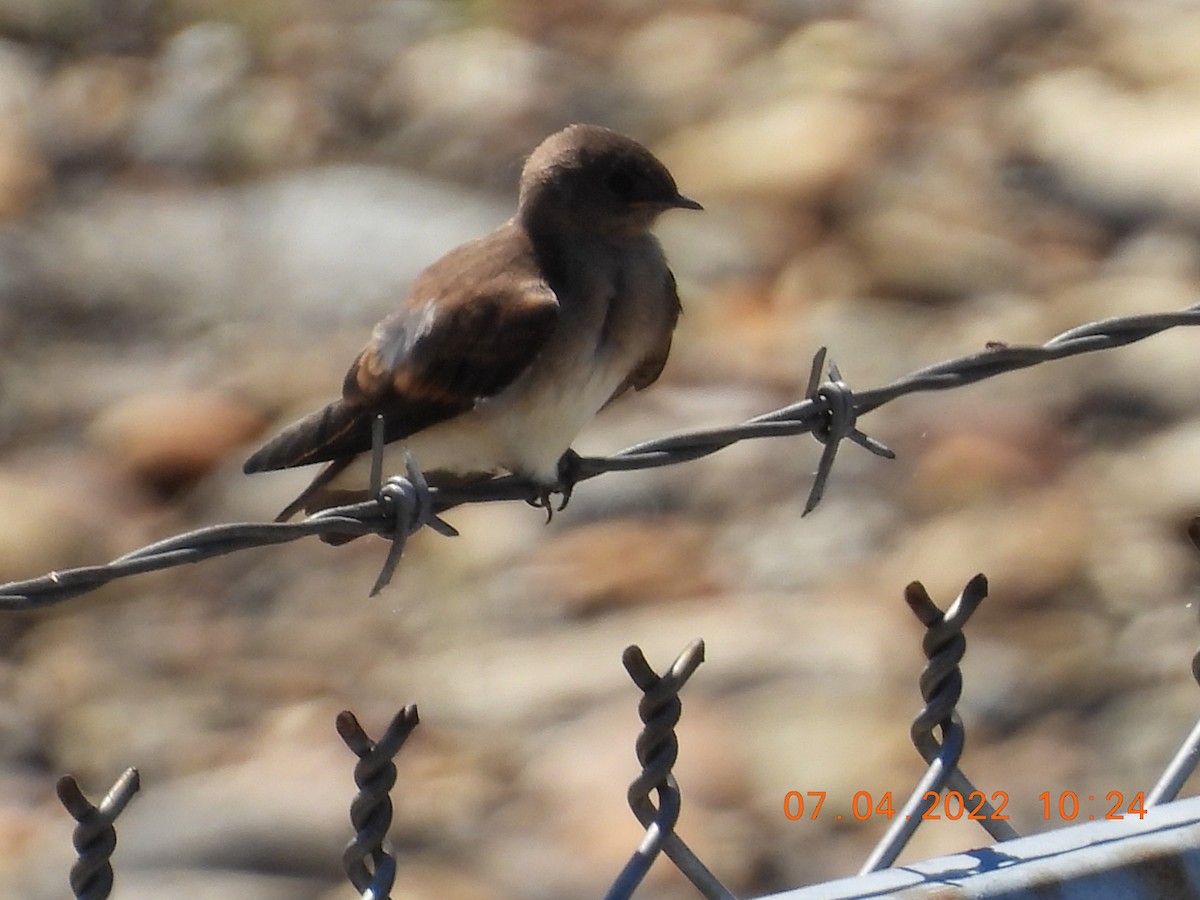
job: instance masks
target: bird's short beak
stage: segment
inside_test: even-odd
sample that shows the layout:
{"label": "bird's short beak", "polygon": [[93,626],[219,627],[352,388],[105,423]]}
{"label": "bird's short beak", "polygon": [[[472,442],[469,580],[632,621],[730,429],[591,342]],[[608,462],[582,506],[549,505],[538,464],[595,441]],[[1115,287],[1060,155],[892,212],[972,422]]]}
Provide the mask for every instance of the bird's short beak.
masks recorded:
{"label": "bird's short beak", "polygon": [[681,194],[677,194],[670,205],[675,208],[698,210],[703,210],[704,208],[700,203],[692,199]]}

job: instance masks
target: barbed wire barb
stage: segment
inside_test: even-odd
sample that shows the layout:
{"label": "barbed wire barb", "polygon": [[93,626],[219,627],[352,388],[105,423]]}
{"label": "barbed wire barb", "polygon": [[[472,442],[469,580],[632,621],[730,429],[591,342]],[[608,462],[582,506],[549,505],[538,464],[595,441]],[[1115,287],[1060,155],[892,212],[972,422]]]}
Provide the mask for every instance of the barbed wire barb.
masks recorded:
{"label": "barbed wire barb", "polygon": [[882,458],[895,459],[895,454],[885,445],[869,437],[856,427],[857,415],[854,405],[854,396],[835,363],[829,363],[829,381],[818,385],[819,373],[826,357],[826,348],[822,347],[814,358],[808,386],[808,395],[813,402],[823,405],[827,420],[822,426],[813,430],[812,434],[824,447],[801,517],[806,516],[814,510],[821,500],[841,442],[848,439]]}
{"label": "barbed wire barb", "polygon": [[104,900],[110,895],[114,880],[111,857],[116,845],[116,833],[113,823],[139,789],[140,779],[137,769],[128,768],[116,781],[97,806],[86,798],[74,776],[67,774],[59,779],[56,788],[60,802],[78,823],[74,831],[72,841],[79,857],[70,870],[69,883],[77,900]]}
{"label": "barbed wire barb", "polygon": [[[851,392],[834,369],[831,380],[818,386],[819,374],[810,374],[808,395],[804,400],[758,416],[733,426],[687,431],[638,444],[608,457],[579,457],[573,462],[573,482],[582,482],[610,472],[648,469],[702,458],[741,441],[813,433],[826,442],[804,512],[811,512],[823,497],[840,440],[850,439],[883,458],[894,456],[888,448],[859,431],[855,424],[862,416],[907,394],[956,388],[1049,361],[1130,344],[1175,327],[1200,325],[1200,304],[1179,311],[1114,318],[1075,327],[1039,345],[1013,346],[994,341],[978,352],[932,365],[879,388]],[[0,585],[0,610],[27,610],[58,603],[98,588],[114,580],[257,547],[288,542],[312,535],[379,535],[394,541],[427,526],[443,534],[457,533],[439,515],[461,504],[523,500],[536,495],[537,486],[517,476],[507,475],[466,486],[417,488],[410,479],[394,478],[381,484],[378,496],[364,502],[328,509],[295,523],[238,523],[206,527],[157,542],[101,565],[81,567]],[[381,590],[393,572],[400,555],[393,547],[374,586]],[[826,357],[823,349],[816,355],[812,372],[819,373]]]}

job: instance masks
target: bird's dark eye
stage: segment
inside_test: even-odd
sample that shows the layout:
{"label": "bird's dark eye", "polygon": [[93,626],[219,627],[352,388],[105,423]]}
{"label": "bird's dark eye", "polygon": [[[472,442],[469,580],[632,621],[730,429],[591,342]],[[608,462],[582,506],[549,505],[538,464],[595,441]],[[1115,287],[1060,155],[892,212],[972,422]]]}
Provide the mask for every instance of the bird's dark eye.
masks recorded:
{"label": "bird's dark eye", "polygon": [[616,170],[609,173],[605,180],[605,183],[609,190],[622,199],[628,199],[631,195],[634,189],[634,178],[627,172],[623,170]]}

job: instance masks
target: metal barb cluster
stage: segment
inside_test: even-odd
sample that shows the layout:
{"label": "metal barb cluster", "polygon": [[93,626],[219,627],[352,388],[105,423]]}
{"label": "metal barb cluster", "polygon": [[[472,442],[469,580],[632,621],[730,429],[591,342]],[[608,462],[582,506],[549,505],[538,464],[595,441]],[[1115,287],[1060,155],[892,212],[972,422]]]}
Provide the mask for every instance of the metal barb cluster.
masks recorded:
{"label": "metal barb cluster", "polygon": [[[583,457],[572,460],[569,484],[563,484],[564,494],[578,483],[609,472],[654,468],[698,459],[745,440],[813,433],[825,446],[804,511],[811,512],[822,498],[840,442],[847,438],[880,456],[892,458],[891,451],[856,428],[862,415],[907,394],[954,388],[1056,359],[1122,346],[1176,327],[1200,325],[1200,304],[1175,312],[1114,318],[1073,328],[1039,346],[1012,346],[994,341],[978,352],[922,369],[883,387],[851,392],[835,366],[830,366],[830,381],[817,385],[826,355],[822,349],[813,360],[806,399],[730,427],[685,432],[639,444],[608,457]],[[26,610],[51,605],[98,588],[115,579],[189,563],[250,548],[291,541],[311,535],[382,535],[394,544],[372,591],[380,591],[392,575],[408,535],[427,525],[445,535],[455,532],[437,515],[463,503],[527,500],[537,492],[536,485],[512,475],[452,488],[430,488],[411,465],[408,477],[383,482],[379,449],[373,451],[372,486],[380,488],[370,501],[325,510],[298,523],[228,524],[193,531],[147,546],[103,565],[73,569],[0,586],[0,610]],[[376,422],[373,434],[383,435]]]}
{"label": "metal barb cluster", "polygon": [[[623,663],[632,680],[643,693],[637,709],[644,726],[636,741],[636,755],[643,769],[628,787],[627,798],[630,808],[646,831],[642,841],[606,895],[606,900],[620,900],[631,897],[660,852],[664,853],[708,900],[733,900],[733,896],[674,832],[681,806],[680,791],[672,770],[677,759],[679,746],[674,730],[683,709],[677,694],[704,659],[704,642],[697,638],[683,650],[665,675],[659,676],[649,665],[639,646],[631,646],[623,653]],[[650,798],[651,791],[657,793],[658,805]]]}
{"label": "metal barb cluster", "polygon": [[73,776],[65,775],[57,782],[57,793],[61,803],[78,823],[73,834],[73,844],[79,857],[70,870],[69,882],[74,895],[78,900],[104,900],[109,897],[115,878],[110,858],[116,845],[116,834],[113,823],[141,786],[137,769],[129,768],[119,777],[97,807],[87,799]]}
{"label": "metal barb cluster", "polygon": [[806,394],[810,399],[823,405],[828,422],[813,430],[812,434],[824,447],[810,491],[801,515],[806,516],[814,510],[823,497],[826,484],[842,439],[848,439],[880,457],[894,460],[895,454],[885,445],[869,437],[856,427],[857,413],[854,404],[854,395],[843,379],[837,366],[831,362],[829,366],[830,381],[818,385],[820,373],[826,358],[826,348],[822,347],[814,357]]}
{"label": "metal barb cluster", "polygon": [[343,852],[343,866],[348,878],[365,900],[388,900],[395,879],[395,858],[386,846],[387,833],[391,825],[393,808],[390,792],[396,781],[397,773],[393,759],[419,722],[416,705],[409,705],[399,711],[377,743],[367,735],[352,712],[344,711],[337,716],[336,728],[345,745],[360,758],[354,769],[354,779],[359,790],[351,804],[350,815],[355,834]]}

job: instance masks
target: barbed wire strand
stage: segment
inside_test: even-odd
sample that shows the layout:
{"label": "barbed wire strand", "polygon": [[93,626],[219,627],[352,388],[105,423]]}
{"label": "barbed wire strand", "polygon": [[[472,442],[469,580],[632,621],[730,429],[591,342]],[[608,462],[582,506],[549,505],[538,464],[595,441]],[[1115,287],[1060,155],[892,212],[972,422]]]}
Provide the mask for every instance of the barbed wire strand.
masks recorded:
{"label": "barbed wire strand", "polygon": [[[982,574],[971,579],[946,612],[939,609],[919,582],[914,582],[905,589],[905,602],[926,628],[921,647],[928,660],[918,681],[925,706],[914,719],[910,729],[911,740],[928,764],[926,772],[860,870],[860,875],[891,866],[907,844],[943,789],[955,790],[965,798],[981,794],[960,769],[959,764],[965,741],[965,730],[956,709],[962,693],[963,679],[959,665],[965,652],[966,644],[962,629],[988,593],[987,580]],[[997,812],[986,799],[972,813],[995,840],[1002,841],[1019,836],[1006,820],[995,818]],[[941,731],[940,742],[933,734],[935,727]]]}
{"label": "barbed wire strand", "polygon": [[[644,726],[636,741],[636,754],[642,770],[629,786],[627,797],[630,808],[646,831],[640,844],[606,895],[606,900],[628,900],[644,878],[659,853],[665,853],[692,884],[709,900],[735,900],[731,894],[674,831],[681,805],[680,792],[672,770],[678,756],[679,744],[674,729],[683,710],[678,693],[704,659],[704,641],[697,639],[688,644],[665,674],[660,676],[650,667],[641,649],[635,645],[627,648],[622,658],[626,670],[643,695],[637,708]],[[657,808],[649,796],[654,790],[659,801]]]}
{"label": "barbed wire strand", "polygon": [[128,768],[116,781],[97,806],[87,799],[73,775],[61,776],[56,786],[57,794],[63,806],[78,823],[73,833],[72,841],[79,857],[69,872],[70,887],[77,900],[105,900],[109,897],[114,881],[111,857],[116,845],[114,822],[141,786],[137,769]]}
{"label": "barbed wire strand", "polygon": [[[368,736],[352,712],[343,710],[336,718],[336,729],[346,746],[359,757],[354,770],[354,780],[359,789],[350,806],[350,817],[355,833],[343,853],[343,866],[348,878],[364,900],[389,900],[396,872],[394,856],[387,847],[387,833],[391,826],[393,810],[390,792],[396,781],[397,773],[394,758],[419,722],[416,705],[408,705],[397,713],[377,743]],[[369,858],[371,869],[366,863]]]}
{"label": "barbed wire strand", "polygon": [[[811,375],[806,399],[729,427],[687,431],[635,445],[609,457],[577,457],[572,461],[572,485],[610,472],[646,469],[698,459],[745,440],[813,433],[825,444],[805,509],[809,513],[821,500],[840,442],[848,439],[883,457],[892,452],[857,429],[859,417],[907,394],[951,389],[1054,360],[1126,345],[1176,327],[1200,325],[1200,304],[1180,311],[1106,319],[1070,329],[1041,345],[1015,346],[994,342],[981,351],[921,369],[886,386],[853,392],[832,366],[829,381],[817,386],[819,376]],[[297,523],[237,523],[206,527],[148,545],[105,564],[76,568],[0,585],[0,610],[25,610],[48,606],[96,589],[116,579],[195,562],[256,547],[288,542],[312,535],[383,535],[394,543],[373,590],[378,591],[387,583],[402,551],[404,538],[427,525],[446,535],[455,532],[438,514],[464,503],[535,499],[539,489],[528,481],[509,474],[479,483],[451,488],[432,488],[405,477],[388,478],[372,500],[325,510]],[[813,360],[813,373],[822,368],[826,354],[822,349]]]}

